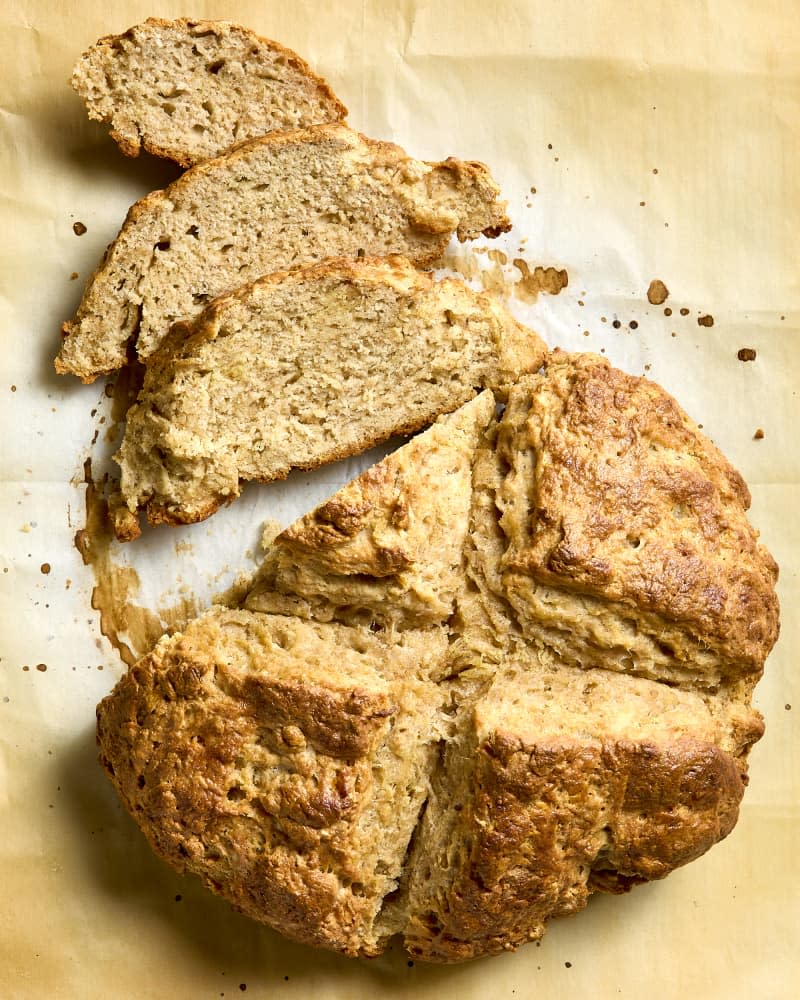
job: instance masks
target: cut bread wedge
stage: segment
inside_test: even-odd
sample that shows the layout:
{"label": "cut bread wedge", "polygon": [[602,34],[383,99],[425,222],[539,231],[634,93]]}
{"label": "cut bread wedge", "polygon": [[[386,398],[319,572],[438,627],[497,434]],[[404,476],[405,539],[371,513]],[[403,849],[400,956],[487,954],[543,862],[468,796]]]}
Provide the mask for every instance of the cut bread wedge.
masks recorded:
{"label": "cut bread wedge", "polygon": [[151,18],[121,34],[105,36],[83,54],[73,70],[71,85],[85,102],[90,118],[111,125],[111,135],[126,155],[136,157],[142,149],[187,167],[218,155],[236,143],[273,131],[341,121],[348,111],[326,83],[296,53],[245,28],[225,21]]}
{"label": "cut bread wedge", "polygon": [[195,319],[212,299],[271,272],[338,256],[381,256],[399,252],[421,267],[438,261],[453,233],[461,240],[498,234],[511,228],[498,188],[485,165],[452,160],[431,164],[412,159],[397,146],[368,139],[340,124],[270,134],[239,145],[227,154],[194,167],[164,190],[152,193],[131,207],[122,229],[87,286],[75,318],[63,325],[63,342],[54,366],[59,373],[72,373],[89,382],[126,364],[130,350],[143,360],[155,351],[175,322]]}
{"label": "cut bread wedge", "polygon": [[412,433],[472,398],[477,387],[491,388],[500,394],[523,373],[537,371],[546,356],[546,345],[487,295],[474,292],[458,280],[435,281],[400,257],[387,259],[339,260],[268,276],[214,302],[191,328],[176,327],[161,350],[150,357],[140,397],[129,413],[124,439],[116,458],[121,470],[121,502],[116,513],[117,536],[129,540],[138,534],[137,510],[144,508],[151,523],[185,524],[200,521],[239,494],[242,481],[283,479],[294,468],[308,469],[361,452],[395,434]]}

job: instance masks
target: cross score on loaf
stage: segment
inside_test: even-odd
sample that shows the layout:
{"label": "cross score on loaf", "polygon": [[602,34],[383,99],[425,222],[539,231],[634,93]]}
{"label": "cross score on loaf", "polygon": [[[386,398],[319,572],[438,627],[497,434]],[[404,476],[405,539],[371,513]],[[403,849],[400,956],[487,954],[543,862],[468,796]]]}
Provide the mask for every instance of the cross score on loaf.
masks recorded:
{"label": "cross score on loaf", "polygon": [[213,609],[136,664],[97,709],[101,759],[123,800],[158,852],[175,867],[197,873],[235,906],[296,939],[351,954],[377,954],[396,933],[415,957],[453,962],[493,953],[541,936],[547,919],[580,910],[593,890],[618,891],[667,873],[701,854],[732,829],[746,781],[748,751],[764,730],[751,696],[778,631],[777,568],[745,517],[750,498],[742,479],[662,388],[624,374],[595,356],[552,353],[540,372],[519,378],[500,417],[487,391],[385,459],[278,537],[242,610]]}

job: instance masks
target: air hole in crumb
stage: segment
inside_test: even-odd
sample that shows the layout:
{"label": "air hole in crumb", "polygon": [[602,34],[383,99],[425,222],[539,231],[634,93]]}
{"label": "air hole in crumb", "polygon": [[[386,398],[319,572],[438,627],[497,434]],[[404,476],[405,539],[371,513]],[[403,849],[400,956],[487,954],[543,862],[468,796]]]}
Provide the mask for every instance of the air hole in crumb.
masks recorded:
{"label": "air hole in crumb", "polygon": [[170,249],[171,243],[168,238],[164,238],[156,243],[154,248],[162,252],[166,251]]}
{"label": "air hole in crumb", "polygon": [[627,540],[630,546],[635,549],[639,547],[641,543],[640,538],[636,537],[631,537],[629,536]]}
{"label": "air hole in crumb", "polygon": [[241,801],[247,797],[245,792],[239,785],[234,785],[227,791],[227,800],[235,802]]}
{"label": "air hole in crumb", "polygon": [[217,60],[209,64],[206,68],[208,72],[215,75],[218,74],[221,69],[225,64],[225,60]]}

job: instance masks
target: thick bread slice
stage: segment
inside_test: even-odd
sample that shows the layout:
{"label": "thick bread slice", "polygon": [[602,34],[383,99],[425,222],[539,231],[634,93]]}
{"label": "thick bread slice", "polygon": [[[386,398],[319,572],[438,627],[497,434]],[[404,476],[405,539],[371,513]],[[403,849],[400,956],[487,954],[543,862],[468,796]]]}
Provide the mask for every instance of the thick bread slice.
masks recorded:
{"label": "thick bread slice", "polygon": [[411,834],[426,794],[440,728],[441,691],[427,676],[444,653],[443,633],[406,632],[398,641],[382,640],[365,629],[307,623],[282,617],[213,608],[178,635],[161,640],[152,653],[133,667],[98,708],[98,737],[101,761],[124,803],[160,855],[176,869],[194,872],[238,909],[296,939],[352,954],[377,954],[386,944],[375,922],[385,897],[397,887]]}
{"label": "thick bread slice", "polygon": [[746,518],[750,497],[742,478],[660,385],[622,373],[597,356],[554,352],[542,373],[525,378],[512,391],[497,433],[497,503],[504,542],[498,568],[501,590],[524,634],[546,640],[567,662],[616,668],[677,683],[687,682],[714,689],[723,679],[759,672],[778,635],[777,567]]}
{"label": "thick bread slice", "polygon": [[[743,763],[720,746],[728,727],[698,695],[611,671],[567,667],[551,656],[528,650],[512,653],[488,693],[464,712],[460,736],[450,743],[442,771],[437,774],[408,867],[405,942],[412,955],[431,961],[457,961],[509,949],[542,936],[547,919],[583,909],[592,890],[624,891],[636,883],[662,877],[705,852],[734,827],[745,782]],[[761,734],[760,719],[754,714],[750,743]]]}
{"label": "thick bread slice", "polygon": [[64,340],[54,366],[59,373],[73,373],[88,381],[125,365],[130,347],[142,360],[154,352],[175,322],[195,319],[213,298],[271,272],[332,257],[405,255],[418,267],[438,261],[453,233],[463,240],[507,231],[510,226],[498,188],[484,165],[451,159],[434,165],[411,159],[396,145],[370,140],[340,124],[270,134],[241,144],[222,156],[195,166],[163,191],[151,193],[132,207],[122,229],[87,286],[75,319],[63,325]]}
{"label": "thick bread slice", "polygon": [[247,609],[291,613],[316,620],[343,619],[388,627],[442,623],[450,616],[463,573],[463,548],[470,515],[472,466],[479,437],[494,418],[495,404],[493,393],[485,391],[454,413],[440,418],[433,426],[371,468],[278,536],[268,554],[262,577],[244,601]]}
{"label": "thick bread slice", "polygon": [[125,437],[118,455],[124,506],[117,514],[118,536],[126,539],[138,534],[137,509],[145,507],[151,524],[197,522],[239,494],[241,481],[283,479],[293,467],[307,469],[360,452],[394,434],[411,432],[467,401],[479,385],[499,391],[523,373],[538,370],[547,350],[536,334],[520,325],[488,295],[475,293],[458,280],[435,281],[400,258],[381,260],[341,260],[268,276],[213,304],[187,334],[174,331],[162,349],[149,357],[143,389],[128,416]]}
{"label": "thick bread slice", "polygon": [[105,36],[83,54],[73,70],[71,84],[86,104],[90,118],[110,124],[111,134],[125,155],[137,157],[142,149],[173,160],[185,167],[220,154],[234,144],[269,132],[343,120],[348,111],[327,85],[296,53],[235,24],[223,21],[151,18],[121,34]]}

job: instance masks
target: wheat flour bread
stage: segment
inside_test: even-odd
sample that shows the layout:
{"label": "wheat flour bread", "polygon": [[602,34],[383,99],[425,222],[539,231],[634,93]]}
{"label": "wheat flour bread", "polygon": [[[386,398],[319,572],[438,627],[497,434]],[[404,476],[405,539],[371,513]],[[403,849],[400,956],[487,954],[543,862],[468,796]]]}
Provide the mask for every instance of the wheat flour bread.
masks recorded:
{"label": "wheat flour bread", "polygon": [[485,294],[477,294],[457,279],[436,282],[401,258],[364,260],[339,260],[269,276],[215,301],[189,329],[176,329],[148,360],[143,388],[128,415],[124,439],[116,458],[121,470],[121,497],[116,516],[117,537],[129,539],[138,533],[137,509],[145,508],[151,524],[199,522],[239,494],[242,481],[268,481],[285,477],[292,468],[310,469],[357,453],[395,434],[409,433],[465,403],[481,385],[500,392],[523,373],[538,370],[546,353],[545,344]]}
{"label": "wheat flour bread", "polygon": [[73,373],[88,382],[125,364],[131,351],[142,361],[154,352],[175,322],[195,319],[212,299],[272,272],[333,257],[404,255],[419,267],[438,261],[453,233],[461,240],[502,233],[511,227],[498,188],[485,165],[453,159],[431,164],[412,159],[395,145],[368,139],[339,123],[268,135],[245,142],[220,157],[197,164],[163,191],[153,192],[132,207],[123,226],[85,290],[75,318],[62,326],[63,342],[54,366],[59,373]]}
{"label": "wheat flour bread", "polygon": [[379,620],[382,628],[420,627],[440,623],[450,618],[463,573],[463,550],[471,508],[473,462],[478,442],[495,417],[495,397],[487,390],[452,414],[438,418],[436,423],[338,491],[333,497],[283,531],[270,547],[258,580],[245,599],[248,610],[277,612],[322,621],[335,619],[369,627]]}
{"label": "wheat flour bread", "polygon": [[[751,702],[753,687],[777,634],[776,566],[746,521],[747,496],[733,470],[661,388],[617,371],[595,356],[551,354],[541,371],[513,387],[502,415],[477,414],[480,398],[438,425],[474,427],[457,447],[458,465],[443,482],[444,498],[426,496],[438,483],[420,448],[440,451],[446,465],[448,436],[430,432],[393,456],[396,489],[385,488],[392,476],[366,474],[277,538],[268,557],[268,569],[241,611],[212,611],[186,632],[163,640],[97,709],[101,760],[132,814],[166,860],[183,870],[197,871],[218,893],[288,935],[352,954],[374,954],[400,933],[411,955],[449,963],[513,948],[541,936],[548,920],[577,911],[594,891],[621,892],[696,858],[732,830],[747,778],[747,752],[764,731]],[[320,719],[331,719],[323,690],[349,691],[355,705],[393,675],[398,644],[428,651],[423,667],[404,661],[402,673],[429,691],[418,723],[398,724],[411,743],[404,751],[424,792],[411,804],[401,792],[387,880],[379,884],[373,841],[385,843],[386,829],[375,823],[365,839],[357,822],[342,830],[338,857],[358,873],[358,891],[370,900],[356,918],[339,867],[318,861],[318,812],[305,806],[286,815],[273,806],[275,771],[238,734],[275,719],[299,742],[315,740]],[[693,552],[697,580],[701,567],[716,573],[718,619],[702,605],[688,615],[682,589],[665,589],[654,605],[652,588],[670,578],[670,560]],[[272,634],[282,622],[315,646],[283,642],[297,652],[295,701],[283,694],[284,667],[263,653],[262,628]],[[572,507],[596,526],[584,532],[572,577],[568,564],[529,556],[541,536],[572,539]],[[430,535],[430,580],[440,578],[425,618],[417,612],[426,580],[424,547],[410,527],[438,508]],[[673,665],[655,664],[650,646],[652,615],[659,614],[672,637]],[[692,484],[679,526],[667,517],[684,474]],[[727,533],[739,539],[738,572],[721,572]],[[329,763],[314,759],[296,781],[322,786]],[[362,672],[355,676],[347,650],[369,639]],[[337,890],[318,908],[320,863]],[[714,673],[691,652],[707,643],[719,661]],[[640,544],[615,544],[614,529],[637,530]],[[391,551],[406,554],[407,573],[395,571]],[[347,759],[367,768],[362,751],[341,748]],[[471,496],[467,505],[461,463],[470,465]],[[459,560],[445,541],[448,510]],[[603,569],[604,589],[580,567]],[[607,581],[646,579],[649,590]],[[251,805],[264,787],[267,816]],[[294,858],[293,881],[275,874]],[[727,630],[731,641],[723,650],[717,633]],[[234,702],[218,700],[221,681]],[[592,483],[595,504],[581,507]],[[248,839],[239,836],[239,819],[244,814]],[[744,613],[737,588],[748,588]]]}
{"label": "wheat flour bread", "polygon": [[150,18],[120,34],[103,37],[81,56],[72,73],[71,84],[85,102],[90,118],[111,125],[111,134],[125,155],[137,157],[142,149],[187,167],[218,155],[236,143],[270,132],[340,121],[348,112],[329,87],[296,53],[245,28],[226,21]]}
{"label": "wheat flour bread", "polygon": [[391,639],[334,624],[314,624],[285,617],[212,609],[177,636],[164,640],[122,680],[114,697],[100,706],[98,731],[103,763],[131,813],[144,825],[154,849],[174,866],[200,874],[207,886],[225,895],[241,911],[260,920],[268,913],[294,939],[350,953],[376,953],[386,944],[380,918],[384,898],[396,889],[410,838],[423,803],[441,729],[442,690],[429,680],[430,665],[441,658],[444,635],[409,632]]}

